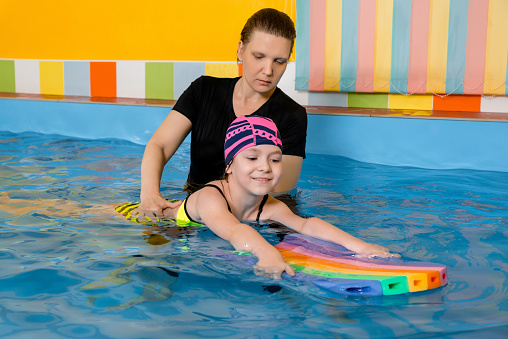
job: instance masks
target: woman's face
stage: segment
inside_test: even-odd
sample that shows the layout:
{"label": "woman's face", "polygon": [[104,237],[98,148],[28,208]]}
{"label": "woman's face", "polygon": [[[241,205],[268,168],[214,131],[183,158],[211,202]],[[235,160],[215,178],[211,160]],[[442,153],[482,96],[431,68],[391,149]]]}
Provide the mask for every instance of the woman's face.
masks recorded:
{"label": "woman's face", "polygon": [[260,93],[266,93],[271,91],[276,87],[286,68],[290,54],[291,40],[260,31],[255,31],[252,35],[251,39],[246,45],[240,40],[238,51],[238,59],[242,62],[243,72],[243,77],[252,89]]}

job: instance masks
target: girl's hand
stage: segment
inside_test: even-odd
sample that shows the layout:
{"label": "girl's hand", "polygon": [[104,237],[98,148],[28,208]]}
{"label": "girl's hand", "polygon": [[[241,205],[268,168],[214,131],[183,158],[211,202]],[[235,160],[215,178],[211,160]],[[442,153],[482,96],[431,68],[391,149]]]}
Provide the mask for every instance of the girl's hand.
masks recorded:
{"label": "girl's hand", "polygon": [[277,252],[269,255],[263,255],[253,267],[255,274],[263,277],[280,280],[281,278],[281,274],[285,271],[289,275],[294,277],[295,273],[291,266],[285,262],[279,252],[275,250]]}
{"label": "girl's hand", "polygon": [[383,246],[378,245],[369,243],[365,243],[365,244],[359,251],[355,251],[358,253],[354,256],[360,258],[371,258],[375,257],[386,258],[400,258],[400,255],[396,253],[391,253],[389,249]]}

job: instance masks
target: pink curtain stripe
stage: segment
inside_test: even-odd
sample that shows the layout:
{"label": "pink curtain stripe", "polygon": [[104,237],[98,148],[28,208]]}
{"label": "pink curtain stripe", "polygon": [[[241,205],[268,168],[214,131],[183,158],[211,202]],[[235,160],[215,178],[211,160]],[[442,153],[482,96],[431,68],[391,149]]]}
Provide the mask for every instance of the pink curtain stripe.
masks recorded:
{"label": "pink curtain stripe", "polygon": [[469,0],[466,50],[464,84],[464,94],[483,94],[484,88],[483,83],[485,72],[486,48],[487,34],[488,12],[489,0]]}
{"label": "pink curtain stripe", "polygon": [[310,7],[310,23],[309,74],[309,91],[324,91],[324,85],[325,53],[325,31],[326,23],[324,19],[326,16],[326,0],[312,0]]}
{"label": "pink curtain stripe", "polygon": [[375,45],[375,30],[376,8],[376,0],[359,0],[358,34],[357,72],[357,77],[356,92],[373,92],[374,65]]}
{"label": "pink curtain stripe", "polygon": [[426,93],[426,88],[425,84],[427,76],[428,41],[429,33],[430,0],[413,0],[411,10],[410,38],[409,55],[408,80],[408,84],[407,93]]}

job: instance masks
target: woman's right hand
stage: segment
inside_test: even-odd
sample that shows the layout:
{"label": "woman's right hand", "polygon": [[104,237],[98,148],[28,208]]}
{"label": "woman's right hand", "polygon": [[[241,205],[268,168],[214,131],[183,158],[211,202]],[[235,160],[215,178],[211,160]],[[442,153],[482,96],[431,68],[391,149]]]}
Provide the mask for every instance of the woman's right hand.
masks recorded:
{"label": "woman's right hand", "polygon": [[165,165],[174,154],[191,130],[192,124],[188,118],[172,109],[168,115],[159,127],[146,145],[141,166],[141,203],[139,207],[139,215],[146,218],[162,218],[175,219],[180,202],[169,202],[160,195],[160,183],[163,170]]}
{"label": "woman's right hand", "polygon": [[140,213],[141,216],[147,218],[171,219],[175,219],[177,215],[178,209],[183,201],[177,201],[171,202],[165,199],[159,195],[154,195],[156,196],[145,197],[141,199],[141,203],[139,207]]}

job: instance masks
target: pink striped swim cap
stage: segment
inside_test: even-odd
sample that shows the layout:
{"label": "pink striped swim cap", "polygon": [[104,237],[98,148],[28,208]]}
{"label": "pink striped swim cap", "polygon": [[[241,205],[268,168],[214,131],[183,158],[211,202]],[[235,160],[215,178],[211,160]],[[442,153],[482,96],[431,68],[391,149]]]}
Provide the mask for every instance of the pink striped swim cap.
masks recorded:
{"label": "pink striped swim cap", "polygon": [[259,145],[274,145],[278,147],[282,150],[282,144],[280,134],[274,122],[269,118],[253,115],[245,115],[237,118],[232,122],[227,131],[225,140],[224,151],[225,162],[227,166],[238,153],[248,148]]}

